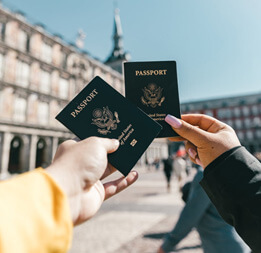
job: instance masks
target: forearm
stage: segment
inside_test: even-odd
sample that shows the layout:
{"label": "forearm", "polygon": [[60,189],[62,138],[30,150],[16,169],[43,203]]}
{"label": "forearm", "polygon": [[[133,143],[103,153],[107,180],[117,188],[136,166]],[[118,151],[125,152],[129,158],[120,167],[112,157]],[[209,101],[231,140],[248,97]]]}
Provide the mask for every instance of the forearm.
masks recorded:
{"label": "forearm", "polygon": [[261,165],[251,154],[246,151],[244,147],[237,147],[226,152],[216,159],[205,169],[204,178],[201,182],[202,187],[204,188],[209,197],[216,207],[222,217],[230,224],[234,226],[239,234],[251,248],[256,252],[261,252],[260,230],[261,224],[261,196],[260,192],[261,186]]}
{"label": "forearm", "polygon": [[68,250],[71,241],[72,233],[72,223],[66,196],[51,178],[43,170],[35,170],[35,171],[23,174],[13,179],[6,181],[0,183],[0,235],[1,241],[0,248],[0,252],[14,253],[19,252],[23,253],[34,252],[42,253],[47,252],[53,252],[62,253]]}

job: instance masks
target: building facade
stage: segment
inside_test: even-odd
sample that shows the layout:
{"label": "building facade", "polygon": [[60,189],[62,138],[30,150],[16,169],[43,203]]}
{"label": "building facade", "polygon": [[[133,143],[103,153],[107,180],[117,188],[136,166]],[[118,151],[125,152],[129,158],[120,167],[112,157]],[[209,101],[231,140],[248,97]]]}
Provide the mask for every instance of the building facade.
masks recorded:
{"label": "building facade", "polygon": [[[0,178],[4,178],[11,174],[18,174],[35,168],[39,166],[45,167],[49,165],[59,144],[65,140],[74,136],[55,119],[56,114],[97,74],[124,95],[123,75],[111,67],[93,58],[89,55],[66,43],[60,36],[49,34],[41,24],[31,25],[21,13],[14,13],[0,5]],[[159,156],[161,152],[159,148],[165,143],[159,142],[151,146],[149,155]],[[114,43],[120,43],[117,38]],[[121,66],[123,62],[117,61]],[[114,62],[115,69],[117,68]]]}
{"label": "building facade", "polygon": [[184,103],[181,105],[181,109],[182,113],[200,113],[212,116],[229,125],[235,130],[240,141],[251,153],[261,152],[261,92],[256,94],[248,95],[209,100],[193,102]]}

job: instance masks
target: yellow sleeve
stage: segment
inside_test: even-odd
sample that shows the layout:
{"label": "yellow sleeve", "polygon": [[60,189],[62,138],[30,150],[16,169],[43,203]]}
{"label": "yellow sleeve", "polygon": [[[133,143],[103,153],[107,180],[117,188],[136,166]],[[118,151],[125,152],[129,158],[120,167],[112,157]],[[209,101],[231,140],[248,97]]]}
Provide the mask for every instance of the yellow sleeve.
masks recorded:
{"label": "yellow sleeve", "polygon": [[25,173],[15,178],[6,181],[0,182],[0,253],[54,253],[67,252],[71,244],[72,232],[72,224],[68,201],[64,193],[52,179],[43,169],[37,169],[33,171]]}

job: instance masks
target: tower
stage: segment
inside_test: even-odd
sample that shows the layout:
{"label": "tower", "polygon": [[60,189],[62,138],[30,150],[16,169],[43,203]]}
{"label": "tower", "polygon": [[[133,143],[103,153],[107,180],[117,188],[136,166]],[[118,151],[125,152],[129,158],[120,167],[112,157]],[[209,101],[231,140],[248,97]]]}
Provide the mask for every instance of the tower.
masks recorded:
{"label": "tower", "polygon": [[114,29],[113,36],[114,46],[113,50],[111,54],[105,62],[105,63],[117,71],[121,73],[122,73],[122,63],[130,59],[130,57],[129,53],[125,52],[123,46],[122,31],[121,22],[119,14],[119,9],[115,9],[114,18]]}

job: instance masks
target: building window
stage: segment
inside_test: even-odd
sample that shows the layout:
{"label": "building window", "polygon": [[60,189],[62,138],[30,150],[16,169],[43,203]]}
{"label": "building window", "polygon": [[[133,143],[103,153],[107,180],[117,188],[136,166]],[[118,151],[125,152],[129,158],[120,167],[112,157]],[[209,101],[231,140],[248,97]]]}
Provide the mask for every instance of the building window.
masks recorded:
{"label": "building window", "polygon": [[67,67],[67,57],[68,57],[66,53],[62,52],[61,53],[61,69],[62,67],[65,71]]}
{"label": "building window", "polygon": [[0,21],[0,38],[3,42],[5,40],[5,36],[6,24],[5,23],[1,23]]}
{"label": "building window", "polygon": [[259,109],[257,105],[253,105],[251,109],[253,115],[256,116],[259,114]]}
{"label": "building window", "polygon": [[51,63],[52,61],[52,48],[49,44],[43,43],[42,46],[42,60],[48,63]]}
{"label": "building window", "polygon": [[242,131],[238,131],[237,134],[238,138],[241,140],[245,139],[244,138],[244,133]]}
{"label": "building window", "polygon": [[28,64],[24,62],[20,61],[17,62],[16,75],[16,82],[19,86],[26,87],[29,85],[29,82],[30,68]]}
{"label": "building window", "polygon": [[13,120],[17,122],[24,122],[26,118],[26,100],[23,98],[21,98],[17,97],[14,102],[14,113]]}
{"label": "building window", "polygon": [[233,128],[233,121],[229,119],[229,121],[228,119],[226,123]]}
{"label": "building window", "polygon": [[206,110],[205,113],[207,115],[213,117],[214,115],[213,116],[213,111],[211,110]]}
{"label": "building window", "polygon": [[49,112],[48,104],[44,102],[39,102],[38,105],[38,122],[43,125],[47,125],[48,124]]}
{"label": "building window", "polygon": [[51,77],[49,72],[42,70],[41,72],[40,87],[40,91],[44,93],[49,93],[50,91]]}
{"label": "building window", "polygon": [[241,129],[242,127],[242,121],[240,119],[236,119],[235,122],[235,128],[237,129]]}
{"label": "building window", "polygon": [[244,117],[245,116],[249,116],[250,115],[250,111],[248,106],[244,106],[242,109]]}
{"label": "building window", "polygon": [[261,137],[261,129],[258,129],[255,134],[256,134],[256,137],[260,139]]}
{"label": "building window", "polygon": [[250,128],[251,126],[251,120],[249,118],[245,118],[244,121],[245,128]]}
{"label": "building window", "polygon": [[253,122],[253,127],[261,127],[261,118],[259,117],[254,117]]}
{"label": "building window", "polygon": [[3,79],[4,67],[4,57],[1,53],[0,55],[0,79]]}
{"label": "building window", "polygon": [[69,91],[69,84],[68,80],[61,78],[60,77],[59,86],[59,96],[64,99],[67,99],[69,94],[68,95]]}
{"label": "building window", "polygon": [[235,117],[240,117],[241,113],[240,108],[236,107],[235,107],[233,111]]}
{"label": "building window", "polygon": [[253,137],[253,132],[250,130],[249,129],[246,133],[246,136],[248,140],[252,140],[254,136]]}
{"label": "building window", "polygon": [[228,108],[222,108],[220,109],[219,109],[217,113],[218,117],[218,118],[222,119],[223,118],[230,118],[232,115],[231,110]]}
{"label": "building window", "polygon": [[18,49],[22,51],[26,51],[27,47],[27,41],[28,37],[27,33],[23,30],[19,30],[18,39]]}

